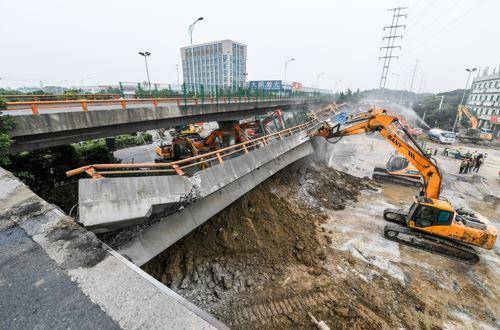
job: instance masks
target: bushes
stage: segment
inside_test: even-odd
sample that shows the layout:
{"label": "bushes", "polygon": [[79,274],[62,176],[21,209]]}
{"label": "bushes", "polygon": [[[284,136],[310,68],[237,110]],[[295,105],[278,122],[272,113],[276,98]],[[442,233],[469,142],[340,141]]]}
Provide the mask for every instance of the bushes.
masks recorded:
{"label": "bushes", "polygon": [[[7,107],[5,102],[0,98],[0,153],[1,153],[8,149],[12,142],[13,142],[11,138],[10,132],[15,126],[14,122],[12,117],[8,115],[3,115],[1,110],[5,110]],[[8,162],[8,158],[5,156],[0,156],[0,166],[5,166]]]}

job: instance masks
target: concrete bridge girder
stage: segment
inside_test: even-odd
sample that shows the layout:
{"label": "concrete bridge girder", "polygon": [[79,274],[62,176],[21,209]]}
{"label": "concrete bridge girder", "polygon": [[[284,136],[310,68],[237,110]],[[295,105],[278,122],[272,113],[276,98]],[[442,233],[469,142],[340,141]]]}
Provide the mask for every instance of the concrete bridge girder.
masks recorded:
{"label": "concrete bridge girder", "polygon": [[123,110],[119,109],[90,111],[86,112],[80,111],[73,111],[53,113],[42,113],[38,115],[13,115],[16,125],[12,132],[12,136],[15,142],[11,146],[7,153],[13,153],[101,138],[165,127],[172,127],[202,121],[227,121],[238,120],[261,114],[266,110],[281,109],[285,111],[291,111],[302,108],[328,103],[328,100],[322,99],[318,100],[296,100],[236,103],[228,104],[203,104],[182,106],[174,105],[159,106],[155,108],[147,107]]}

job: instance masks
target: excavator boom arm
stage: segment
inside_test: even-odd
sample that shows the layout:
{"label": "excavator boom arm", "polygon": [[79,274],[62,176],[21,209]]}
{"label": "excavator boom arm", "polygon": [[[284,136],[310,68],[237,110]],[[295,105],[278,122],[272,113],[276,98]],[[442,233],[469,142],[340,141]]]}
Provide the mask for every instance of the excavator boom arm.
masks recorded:
{"label": "excavator boom arm", "polygon": [[432,160],[428,158],[404,127],[403,131],[406,135],[415,145],[414,147],[408,143],[396,133],[394,126],[398,121],[397,117],[388,115],[386,110],[374,109],[371,116],[364,114],[351,121],[346,123],[347,127],[340,129],[340,124],[333,127],[326,125],[322,128],[318,130],[317,134],[327,139],[336,137],[340,137],[365,133],[372,133],[377,131],[403,156],[420,171],[425,183],[423,190],[424,196],[430,198],[439,199],[442,181],[442,176],[438,167]]}
{"label": "excavator boom arm", "polygon": [[471,128],[476,129],[478,126],[478,120],[471,112],[468,107],[463,105],[459,105],[458,108],[458,115],[457,120],[459,124],[460,122],[462,117],[462,113],[466,115],[466,116],[469,120],[471,124]]}

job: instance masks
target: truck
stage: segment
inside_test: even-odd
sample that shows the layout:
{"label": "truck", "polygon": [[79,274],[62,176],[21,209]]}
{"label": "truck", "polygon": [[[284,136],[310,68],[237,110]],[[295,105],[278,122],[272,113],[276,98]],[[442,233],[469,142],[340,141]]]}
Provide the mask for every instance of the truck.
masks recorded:
{"label": "truck", "polygon": [[438,128],[434,128],[430,130],[429,130],[427,134],[430,139],[439,143],[444,144],[453,144],[455,141],[455,137],[456,137],[455,133],[454,133],[450,131],[446,131]]}

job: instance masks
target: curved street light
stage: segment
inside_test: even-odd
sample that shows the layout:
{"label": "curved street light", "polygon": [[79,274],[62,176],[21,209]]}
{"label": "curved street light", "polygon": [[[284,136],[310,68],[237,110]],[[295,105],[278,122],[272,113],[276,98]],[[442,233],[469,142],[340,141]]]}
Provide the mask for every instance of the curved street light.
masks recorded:
{"label": "curved street light", "polygon": [[148,66],[147,61],[147,57],[148,57],[152,54],[148,51],[144,51],[146,52],[138,52],[138,54],[144,57],[146,70],[147,75],[148,83],[149,92],[150,96],[152,95],[150,79]]}
{"label": "curved street light", "polygon": [[[465,95],[467,91],[468,85],[472,72],[473,72],[477,70],[477,68],[473,67],[475,68],[468,68],[464,69],[468,72],[468,76],[464,90],[461,100],[460,105],[462,105],[464,101]],[[458,120],[458,109],[457,112],[456,116],[452,130],[452,132],[455,132],[455,130]]]}
{"label": "curved street light", "polygon": [[319,88],[319,80],[321,76],[325,74],[326,73],[322,72],[318,74],[316,78],[317,78],[317,88]]}
{"label": "curved street light", "polygon": [[289,60],[285,61],[285,66],[284,79],[283,83],[286,84],[287,74],[287,66],[289,62],[295,61],[295,58],[290,58]]}
{"label": "curved street light", "polygon": [[196,85],[194,67],[194,56],[193,41],[192,36],[195,25],[198,22],[204,20],[204,17],[200,17],[194,21],[189,27],[188,32],[190,38],[191,54],[191,65],[192,71],[191,69],[192,74],[192,78],[191,82],[192,82],[194,86],[194,92],[196,97]]}

